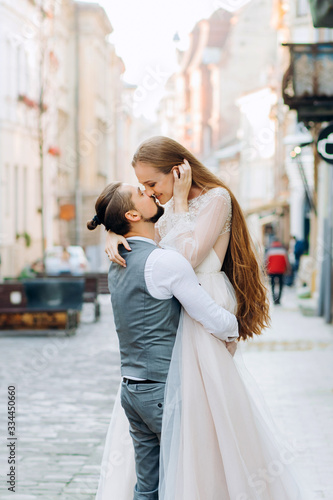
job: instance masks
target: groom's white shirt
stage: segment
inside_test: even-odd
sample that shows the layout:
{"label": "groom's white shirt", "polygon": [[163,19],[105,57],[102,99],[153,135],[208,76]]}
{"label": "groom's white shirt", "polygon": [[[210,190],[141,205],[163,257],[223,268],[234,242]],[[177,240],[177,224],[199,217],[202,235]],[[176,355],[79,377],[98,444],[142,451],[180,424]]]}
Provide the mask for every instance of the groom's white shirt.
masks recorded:
{"label": "groom's white shirt", "polygon": [[[140,240],[150,243],[157,248],[150,253],[147,259],[145,267],[145,280],[148,291],[155,298],[161,300],[165,300],[169,299],[173,296],[177,298],[188,314],[194,319],[203,325],[206,330],[218,338],[229,342],[234,340],[239,337],[238,330],[238,324],[235,316],[214,302],[208,293],[202,288],[194,271],[189,262],[181,254],[174,250],[158,248],[156,244],[153,240],[143,237],[136,236],[127,238],[129,242],[132,240]],[[135,380],[143,380],[132,377],[125,377]]]}

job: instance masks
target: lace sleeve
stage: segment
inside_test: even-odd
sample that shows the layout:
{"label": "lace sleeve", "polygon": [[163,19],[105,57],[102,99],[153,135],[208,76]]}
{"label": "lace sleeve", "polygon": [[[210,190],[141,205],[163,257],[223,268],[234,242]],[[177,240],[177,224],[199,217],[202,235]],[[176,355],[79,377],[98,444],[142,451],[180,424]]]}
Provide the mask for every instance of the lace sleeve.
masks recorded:
{"label": "lace sleeve", "polygon": [[189,211],[185,213],[175,214],[170,207],[159,227],[161,237],[160,244],[161,247],[171,247],[179,251],[191,264],[193,268],[197,267],[204,259],[208,254],[215,244],[220,235],[230,231],[232,210],[230,194],[225,188],[215,188],[208,191],[206,194],[189,201]]}

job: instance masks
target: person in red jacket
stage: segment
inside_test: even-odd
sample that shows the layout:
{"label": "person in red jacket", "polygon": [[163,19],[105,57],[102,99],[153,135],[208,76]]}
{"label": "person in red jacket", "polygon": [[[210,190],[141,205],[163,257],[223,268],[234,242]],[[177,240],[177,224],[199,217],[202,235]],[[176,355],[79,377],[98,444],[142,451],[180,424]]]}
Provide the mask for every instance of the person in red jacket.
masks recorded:
{"label": "person in red jacket", "polygon": [[[267,273],[270,277],[271,281],[272,293],[274,304],[280,304],[283,286],[283,277],[290,269],[290,265],[287,250],[283,246],[279,240],[274,240],[267,251],[265,259],[266,261],[266,265]],[[279,289],[277,295],[275,293],[275,285],[277,279],[279,284]]]}

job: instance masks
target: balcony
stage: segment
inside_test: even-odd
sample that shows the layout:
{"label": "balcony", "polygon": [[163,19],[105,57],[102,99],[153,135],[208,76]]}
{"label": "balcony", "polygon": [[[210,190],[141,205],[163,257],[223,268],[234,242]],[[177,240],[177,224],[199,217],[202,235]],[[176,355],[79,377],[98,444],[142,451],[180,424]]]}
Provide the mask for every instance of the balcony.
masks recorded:
{"label": "balcony", "polygon": [[282,86],[282,91],[284,102],[291,109],[297,110],[298,116],[298,121],[307,123],[312,122],[321,122],[333,120],[333,43],[299,44],[291,44],[287,43],[282,45],[289,47],[290,55],[290,65],[283,77]]}

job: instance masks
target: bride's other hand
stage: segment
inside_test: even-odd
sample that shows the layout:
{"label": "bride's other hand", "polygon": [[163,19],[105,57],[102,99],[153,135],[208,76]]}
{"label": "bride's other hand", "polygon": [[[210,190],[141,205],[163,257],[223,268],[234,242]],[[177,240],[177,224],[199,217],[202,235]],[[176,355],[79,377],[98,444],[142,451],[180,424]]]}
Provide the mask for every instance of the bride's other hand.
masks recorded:
{"label": "bride's other hand", "polygon": [[231,342],[227,342],[226,345],[227,349],[232,356],[234,356],[235,353],[237,349],[237,342],[233,341]]}
{"label": "bride's other hand", "polygon": [[111,261],[120,265],[126,268],[126,261],[120,255],[118,251],[118,247],[121,243],[128,251],[132,251],[126,239],[122,236],[112,232],[108,230],[106,238],[105,252],[108,256]]}
{"label": "bride's other hand", "polygon": [[173,170],[174,182],[173,193],[175,208],[175,212],[188,212],[188,195],[192,185],[192,173],[191,166],[185,158],[184,163],[180,165],[173,167],[172,172]]}

